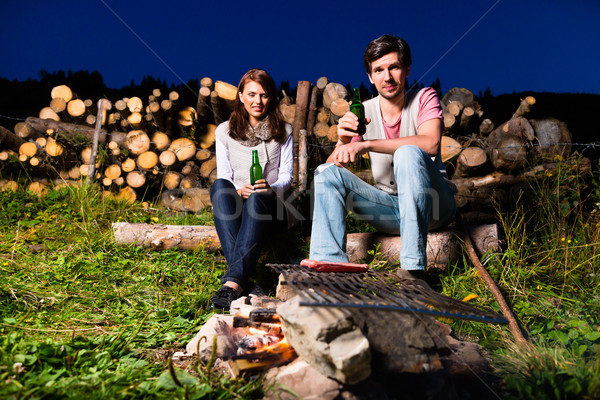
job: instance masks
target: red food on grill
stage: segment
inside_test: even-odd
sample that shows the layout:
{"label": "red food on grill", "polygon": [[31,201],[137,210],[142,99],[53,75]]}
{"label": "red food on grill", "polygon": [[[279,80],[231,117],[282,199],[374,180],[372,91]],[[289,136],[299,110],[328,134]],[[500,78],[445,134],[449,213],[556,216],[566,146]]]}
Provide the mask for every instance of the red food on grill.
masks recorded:
{"label": "red food on grill", "polygon": [[368,264],[361,264],[345,262],[338,262],[322,261],[307,259],[305,259],[300,262],[300,266],[304,266],[319,272],[366,272],[368,269]]}

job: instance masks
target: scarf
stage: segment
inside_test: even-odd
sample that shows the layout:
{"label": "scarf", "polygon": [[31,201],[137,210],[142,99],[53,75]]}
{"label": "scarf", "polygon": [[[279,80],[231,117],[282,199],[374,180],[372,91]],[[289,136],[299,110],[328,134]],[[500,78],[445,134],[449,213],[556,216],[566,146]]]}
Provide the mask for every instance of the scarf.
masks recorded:
{"label": "scarf", "polygon": [[245,140],[237,138],[235,140],[241,144],[247,147],[254,147],[258,145],[262,142],[267,142],[273,138],[270,125],[268,118],[265,118],[258,123],[253,129],[249,124],[244,132],[246,136]]}

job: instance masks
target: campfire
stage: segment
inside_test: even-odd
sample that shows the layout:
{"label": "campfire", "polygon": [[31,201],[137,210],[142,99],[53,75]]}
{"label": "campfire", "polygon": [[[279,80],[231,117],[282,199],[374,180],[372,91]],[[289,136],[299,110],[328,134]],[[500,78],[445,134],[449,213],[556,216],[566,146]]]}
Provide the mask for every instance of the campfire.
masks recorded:
{"label": "campfire", "polygon": [[[333,398],[323,392],[340,394],[344,390],[356,391],[365,385],[391,395],[400,388],[387,386],[405,379],[409,386],[429,376],[443,391],[452,379],[452,373],[456,376],[484,370],[487,365],[478,345],[458,341],[450,336],[451,330],[448,325],[438,321],[437,317],[466,319],[494,323],[506,323],[502,317],[492,312],[475,307],[435,292],[423,281],[413,279],[406,271],[400,270],[396,273],[372,271],[362,273],[316,272],[303,267],[290,265],[268,265],[281,275],[276,299],[264,296],[243,297],[233,302],[229,315],[215,314],[202,328],[196,337],[186,348],[188,354],[197,354],[205,361],[216,356],[220,362],[214,364],[234,377],[244,374],[266,373],[267,381],[278,383],[308,397],[310,393],[318,398]],[[431,382],[421,382],[420,390],[436,390]],[[309,375],[321,383],[308,385],[301,381]],[[405,386],[402,391],[410,392]]]}

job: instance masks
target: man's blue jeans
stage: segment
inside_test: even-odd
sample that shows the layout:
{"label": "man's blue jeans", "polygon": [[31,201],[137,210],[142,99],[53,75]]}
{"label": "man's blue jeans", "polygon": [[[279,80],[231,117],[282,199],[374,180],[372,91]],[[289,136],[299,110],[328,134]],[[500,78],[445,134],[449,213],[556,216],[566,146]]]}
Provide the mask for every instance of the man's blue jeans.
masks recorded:
{"label": "man's blue jeans", "polygon": [[221,279],[222,284],[228,281],[234,282],[245,288],[250,279],[255,277],[257,264],[263,246],[268,236],[273,234],[273,230],[285,226],[285,216],[284,207],[274,195],[263,193],[254,193],[246,200],[239,196],[232,182],[224,179],[218,179],[212,184],[211,195],[215,226],[222,248],[225,257],[228,263],[228,269],[226,273]]}
{"label": "man's blue jeans", "polygon": [[368,184],[346,169],[331,165],[317,174],[314,179],[314,205],[310,251],[310,259],[329,261],[347,262],[345,214],[347,210],[351,210],[354,218],[368,222],[380,231],[393,234],[400,234],[402,241],[400,256],[401,268],[409,270],[425,270],[427,265],[426,248],[428,230],[438,228],[448,224],[453,220],[456,211],[456,207],[453,193],[437,167],[426,153],[416,146],[402,146],[394,154],[394,173],[398,188],[398,195],[389,194]]}

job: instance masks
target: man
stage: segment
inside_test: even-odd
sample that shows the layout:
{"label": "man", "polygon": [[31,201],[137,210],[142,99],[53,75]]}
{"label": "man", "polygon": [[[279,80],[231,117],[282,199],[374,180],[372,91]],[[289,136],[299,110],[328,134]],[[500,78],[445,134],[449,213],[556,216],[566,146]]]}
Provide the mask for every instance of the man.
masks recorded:
{"label": "man", "polygon": [[[315,173],[314,183],[315,197],[310,252],[310,259],[325,261],[347,262],[345,217],[347,209],[353,212],[354,217],[368,222],[382,232],[400,234],[402,241],[400,256],[401,268],[408,270],[425,270],[427,265],[426,248],[428,230],[446,225],[453,220],[456,210],[453,193],[441,160],[440,145],[443,125],[441,106],[436,92],[431,87],[415,92],[405,90],[405,84],[410,72],[411,60],[410,48],[404,40],[391,35],[386,35],[374,40],[367,46],[363,60],[370,81],[378,91],[379,96],[364,102],[367,126],[365,135],[361,137],[353,131],[358,127],[358,118],[350,111],[338,121],[338,143],[326,163],[320,166]],[[369,155],[375,186],[369,185],[344,167],[365,153]]]}

